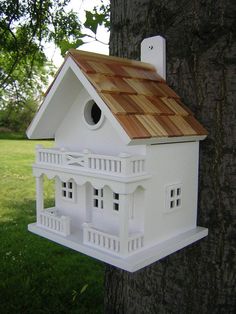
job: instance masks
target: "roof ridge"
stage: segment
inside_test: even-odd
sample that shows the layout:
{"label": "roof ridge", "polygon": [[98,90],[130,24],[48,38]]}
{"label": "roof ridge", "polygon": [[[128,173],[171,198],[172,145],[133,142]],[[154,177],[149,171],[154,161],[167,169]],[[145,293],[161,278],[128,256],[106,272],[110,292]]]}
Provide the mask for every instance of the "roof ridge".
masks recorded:
{"label": "roof ridge", "polygon": [[138,67],[147,69],[148,68],[149,70],[156,71],[153,65],[150,64],[142,61],[131,59],[121,57],[106,55],[98,53],[90,52],[81,50],[77,50],[73,48],[69,49],[67,54],[66,56],[67,58],[70,54],[73,58],[75,54],[83,58],[84,57],[89,57],[96,60],[99,58],[105,60],[107,60],[107,62],[115,61],[117,62],[118,61],[123,63],[127,65],[136,66]]}

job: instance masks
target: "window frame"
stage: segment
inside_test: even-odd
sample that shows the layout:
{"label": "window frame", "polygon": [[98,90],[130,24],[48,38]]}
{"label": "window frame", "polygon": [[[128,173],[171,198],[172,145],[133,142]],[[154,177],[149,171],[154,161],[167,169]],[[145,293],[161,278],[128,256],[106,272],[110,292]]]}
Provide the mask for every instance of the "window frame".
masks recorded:
{"label": "window frame", "polygon": [[177,184],[173,184],[166,186],[165,208],[165,212],[170,213],[168,212],[173,212],[182,208],[183,198],[183,187],[181,183],[175,183]]}
{"label": "window frame", "polygon": [[113,194],[112,205],[113,203],[112,207],[113,211],[118,213],[120,209],[120,200],[119,193],[113,192],[112,192]]}
{"label": "window frame", "polygon": [[[60,181],[60,195],[62,199],[66,201],[75,202],[76,198],[75,194],[76,190],[75,188],[76,184],[73,179],[71,179],[67,181]],[[71,194],[71,197],[68,196]]]}
{"label": "window frame", "polygon": [[[92,187],[92,208],[96,210],[104,210],[104,188],[99,189]],[[97,203],[97,206],[95,206],[95,203]]]}

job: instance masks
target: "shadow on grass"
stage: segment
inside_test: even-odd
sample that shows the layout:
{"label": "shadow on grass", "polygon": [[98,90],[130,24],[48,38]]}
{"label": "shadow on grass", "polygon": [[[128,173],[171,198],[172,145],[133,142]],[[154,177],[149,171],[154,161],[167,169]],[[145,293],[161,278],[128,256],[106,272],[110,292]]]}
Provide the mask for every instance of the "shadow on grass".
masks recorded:
{"label": "shadow on grass", "polygon": [[[98,262],[91,258],[56,244],[48,240],[30,233],[27,230],[27,224],[35,221],[35,200],[25,200],[15,203],[9,202],[8,206],[14,206],[11,217],[3,216],[0,221],[0,291],[1,298],[0,307],[0,313],[89,313],[102,313],[103,307],[103,279],[104,267],[102,263]],[[81,294],[81,289],[86,285],[88,285],[86,290]]]}

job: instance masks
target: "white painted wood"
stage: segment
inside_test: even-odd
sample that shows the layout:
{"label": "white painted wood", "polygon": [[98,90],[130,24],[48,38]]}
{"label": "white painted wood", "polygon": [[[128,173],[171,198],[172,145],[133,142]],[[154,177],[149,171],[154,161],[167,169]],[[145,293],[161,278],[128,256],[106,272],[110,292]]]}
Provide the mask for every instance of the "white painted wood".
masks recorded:
{"label": "white painted wood", "polygon": [[[88,80],[73,60],[69,57],[62,68],[31,125],[27,133],[30,138],[55,138],[55,147],[48,150],[39,145],[36,149],[36,160],[33,166],[33,173],[36,178],[37,223],[29,225],[29,230],[54,241],[126,270],[135,271],[176,251],[206,236],[208,229],[196,227],[197,213],[198,173],[198,151],[199,143],[205,136],[187,136],[171,138],[130,139]],[[165,78],[165,39],[159,36],[145,39],[142,44],[142,61],[151,63],[156,67],[159,74]],[[55,208],[44,210],[43,191],[43,175],[55,181]],[[101,110],[103,119],[95,127],[86,125],[92,121],[83,116],[86,105],[91,100],[95,101]],[[177,206],[177,197],[169,194],[181,187],[181,206]],[[67,190],[63,196],[63,185]],[[73,188],[67,184],[73,181]],[[69,192],[73,192],[71,197],[67,197]]]}
{"label": "white painted wood", "polygon": [[200,227],[194,228],[159,244],[153,245],[149,247],[145,246],[139,251],[133,253],[132,255],[124,257],[114,255],[109,253],[102,250],[96,249],[87,245],[83,244],[83,235],[82,230],[77,230],[77,232],[66,237],[61,236],[57,234],[46,230],[39,227],[35,224],[28,225],[28,230],[34,233],[60,244],[87,255],[130,272],[134,272],[155,262],[187,246],[207,236],[208,230],[205,228]]}
{"label": "white painted wood", "polygon": [[82,224],[85,222],[86,218],[86,195],[85,191],[86,185],[79,185],[73,180],[75,182],[74,193],[75,193],[74,197],[74,201],[67,200],[62,197],[61,181],[68,181],[68,178],[59,178],[57,175],[56,180],[55,207],[57,208],[60,213],[61,216],[65,216],[70,217],[71,221],[70,225],[71,229],[71,232],[75,232],[77,228],[81,228]]}
{"label": "white painted wood", "polygon": [[39,222],[40,214],[42,210],[43,212],[44,206],[44,195],[43,190],[44,192],[43,185],[43,174],[40,174],[42,175],[36,177],[36,208],[37,222]]}
{"label": "white painted wood", "polygon": [[126,256],[128,253],[128,248],[129,230],[129,216],[130,200],[130,196],[129,194],[125,195],[126,194],[120,194],[119,197],[119,230],[120,248],[120,252],[122,256]]}
{"label": "white painted wood", "polygon": [[[126,145],[119,135],[110,119],[105,116],[103,123],[98,129],[94,130],[87,127],[83,120],[83,107],[91,98],[88,92],[83,88],[70,108],[64,116],[64,118],[60,125],[57,129],[55,135],[55,143],[56,147],[66,147],[72,151],[82,151],[85,149],[98,154],[117,155],[121,152],[128,153],[132,155],[145,155],[145,145],[134,145],[130,147]],[[116,143],[115,145],[111,145],[111,143]]]}
{"label": "white painted wood", "polygon": [[70,58],[68,58],[68,61],[71,67],[79,80],[87,91],[91,97],[97,104],[98,105],[105,116],[111,123],[114,128],[120,136],[126,145],[130,142],[130,138],[118,122],[102,99],[98,94],[95,89],[79,68],[75,62]]}
{"label": "white painted wood", "polygon": [[56,208],[49,208],[46,210],[44,210],[39,213],[39,218],[37,223],[37,227],[38,226],[44,229],[49,230],[55,233],[59,234],[63,236],[67,236],[70,235],[70,217],[64,216],[59,216],[58,211]]}
{"label": "white painted wood", "polygon": [[78,96],[82,89],[86,90],[90,96],[89,100],[93,99],[100,108],[105,117],[109,120],[118,135],[124,144],[130,143],[130,139],[127,134],[118,122],[109,109],[80,69],[77,64],[73,61],[71,57],[68,57],[63,66],[59,74],[53,84],[49,92],[46,96],[44,101],[28,129],[26,133],[28,137],[32,139],[41,138],[54,138],[57,129],[66,113],[75,100]]}
{"label": "white painted wood", "polygon": [[36,164],[45,164],[64,168],[68,167],[78,169],[82,171],[88,171],[98,173],[102,173],[115,176],[121,176],[125,177],[134,176],[146,175],[145,168],[145,158],[142,156],[134,156],[128,155],[125,157],[122,155],[121,157],[117,156],[111,156],[94,154],[86,152],[86,153],[67,151],[54,148],[55,149],[49,149],[41,147],[36,149]]}
{"label": "white painted wood", "polygon": [[150,37],[143,40],[141,44],[141,61],[146,62],[152,64],[155,68],[157,72],[162,78],[166,80],[166,44],[165,40],[166,39],[161,36],[153,36],[155,37]]}
{"label": "white painted wood", "polygon": [[[145,192],[145,223],[144,227],[145,233],[145,243],[158,243],[185,231],[196,227],[197,209],[198,174],[198,154],[199,142],[192,142],[188,143],[175,143],[151,146],[148,148],[146,160],[147,172],[152,172],[152,176],[147,182],[147,186]],[[166,188],[171,185],[177,185],[181,185],[182,190],[181,201],[181,207],[173,211],[166,211],[166,205],[167,197],[166,192]]]}
{"label": "white painted wood", "polygon": [[145,205],[145,195],[146,191],[141,187],[138,187],[134,192],[134,193],[130,195],[130,201],[129,222],[129,229],[133,230],[133,233],[140,233],[145,234],[144,225],[145,218],[146,214]]}
{"label": "white painted wood", "polygon": [[91,224],[84,223],[83,228],[83,239],[84,239],[83,243],[92,247],[97,248],[103,251],[117,255],[119,255],[120,249],[120,242],[119,237],[115,236],[99,230],[93,227],[93,225]]}
{"label": "white painted wood", "polygon": [[120,177],[107,175],[96,173],[83,172],[81,171],[68,168],[53,167],[49,165],[33,165],[33,176],[39,176],[44,173],[50,180],[57,177],[61,180],[67,181],[73,179],[78,185],[82,185],[88,182],[92,184],[93,187],[97,188],[101,188],[107,185],[114,191],[118,193],[124,194],[128,194],[132,193],[139,187],[146,189],[147,184],[147,180],[152,176],[147,175],[136,177]]}
{"label": "white painted wood", "polygon": [[83,87],[76,77],[73,71],[69,68],[66,62],[51,88],[49,92],[46,96],[43,102],[34,118],[26,132],[28,137],[32,139],[39,138],[54,138],[55,132],[56,131],[68,110],[75,100],[80,91]]}
{"label": "white painted wood", "polygon": [[206,135],[203,136],[190,136],[172,137],[160,137],[145,139],[134,139],[130,141],[129,146],[136,145],[134,146],[143,145],[155,145],[168,143],[172,143],[191,142],[203,140],[206,138]]}

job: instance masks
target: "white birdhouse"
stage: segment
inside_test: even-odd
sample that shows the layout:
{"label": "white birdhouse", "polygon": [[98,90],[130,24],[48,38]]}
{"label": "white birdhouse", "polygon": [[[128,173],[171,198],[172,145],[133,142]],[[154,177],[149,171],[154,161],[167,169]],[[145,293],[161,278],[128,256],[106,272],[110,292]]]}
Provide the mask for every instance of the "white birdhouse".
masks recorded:
{"label": "white birdhouse", "polygon": [[[163,38],[158,36],[143,40],[142,46],[142,62],[70,49],[54,81],[48,90],[44,101],[27,131],[28,137],[32,139],[55,138],[55,146],[50,149],[39,146],[36,150],[36,161],[33,167],[33,173],[36,178],[37,199],[37,221],[27,227],[30,231],[70,248],[131,272],[135,271],[152,263],[206,236],[208,229],[196,226],[197,215],[199,141],[206,137],[207,132],[182,103],[180,98],[165,82],[165,43]],[[43,176],[55,181],[55,208],[44,208]]]}

